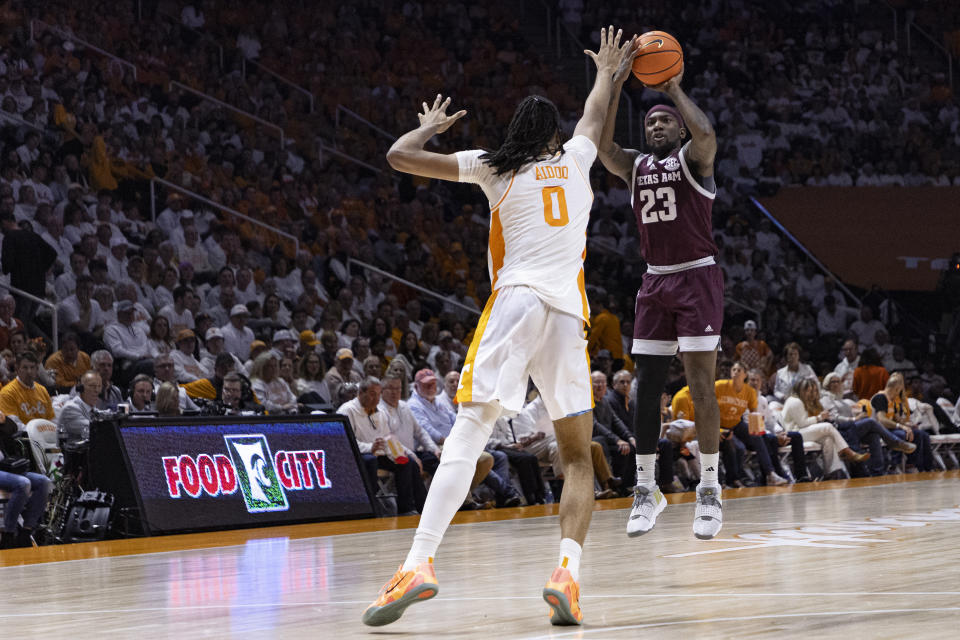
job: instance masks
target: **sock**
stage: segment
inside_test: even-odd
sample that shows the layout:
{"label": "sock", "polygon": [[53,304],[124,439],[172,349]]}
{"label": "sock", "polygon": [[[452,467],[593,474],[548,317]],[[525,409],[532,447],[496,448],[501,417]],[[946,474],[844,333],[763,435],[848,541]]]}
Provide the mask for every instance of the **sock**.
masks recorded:
{"label": "sock", "polygon": [[430,561],[434,556],[447,527],[466,497],[476,469],[477,461],[491,433],[493,424],[500,415],[500,406],[496,403],[467,403],[462,405],[455,423],[444,445],[441,461],[430,487],[413,544],[402,567],[405,572],[411,570],[421,563]]}
{"label": "sock", "polygon": [[569,570],[573,579],[579,582],[579,570],[582,548],[575,540],[568,538],[563,538],[560,543],[559,566],[563,567]]}
{"label": "sock", "polygon": [[407,571],[413,570],[416,566],[424,562],[432,562],[442,538],[431,532],[418,531],[407,557],[403,565],[402,570]]}
{"label": "sock", "polygon": [[656,463],[656,453],[652,454],[639,454],[635,455],[637,467],[637,486],[643,486],[652,487],[656,485],[655,475]]}
{"label": "sock", "polygon": [[701,472],[701,477],[700,484],[709,485],[715,485],[719,484],[718,478],[719,458],[719,453],[707,454],[700,452]]}

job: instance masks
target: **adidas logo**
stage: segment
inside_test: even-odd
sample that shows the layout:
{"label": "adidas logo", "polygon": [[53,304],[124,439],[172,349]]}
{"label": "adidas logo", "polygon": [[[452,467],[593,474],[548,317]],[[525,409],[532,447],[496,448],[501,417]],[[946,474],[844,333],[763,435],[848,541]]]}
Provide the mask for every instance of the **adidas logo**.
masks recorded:
{"label": "adidas logo", "polygon": [[643,471],[644,469],[642,466],[638,466],[638,469],[639,471]]}
{"label": "adidas logo", "polygon": [[707,325],[705,329],[703,330],[706,332],[712,332],[713,330],[711,325]]}
{"label": "adidas logo", "polygon": [[715,471],[715,468],[711,466],[706,469],[706,471]]}

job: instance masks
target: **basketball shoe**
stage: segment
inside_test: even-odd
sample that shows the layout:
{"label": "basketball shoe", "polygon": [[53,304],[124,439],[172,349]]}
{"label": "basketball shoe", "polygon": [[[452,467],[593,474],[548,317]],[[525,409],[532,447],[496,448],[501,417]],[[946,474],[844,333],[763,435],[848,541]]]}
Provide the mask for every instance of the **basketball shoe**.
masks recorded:
{"label": "basketball shoe", "polygon": [[580,625],[583,617],[579,604],[579,585],[573,579],[569,570],[563,567],[558,567],[554,571],[543,590],[543,598],[551,606],[550,619],[551,624],[559,626]]}
{"label": "basketball shoe", "polygon": [[713,538],[720,530],[722,526],[722,510],[721,489],[720,485],[707,485],[699,484],[696,490],[696,503],[695,516],[693,524],[693,531],[696,538],[705,540]]}
{"label": "basketball shoe", "polygon": [[655,485],[651,487],[639,485],[634,488],[634,500],[627,524],[627,536],[634,537],[642,535],[650,531],[654,526],[658,515],[665,509],[667,502],[660,489]]}
{"label": "basketball shoe", "polygon": [[422,562],[412,570],[406,572],[400,567],[394,575],[381,589],[376,600],[363,613],[362,622],[369,626],[382,626],[393,622],[400,618],[406,608],[417,602],[434,597],[440,591],[431,558],[430,562]]}

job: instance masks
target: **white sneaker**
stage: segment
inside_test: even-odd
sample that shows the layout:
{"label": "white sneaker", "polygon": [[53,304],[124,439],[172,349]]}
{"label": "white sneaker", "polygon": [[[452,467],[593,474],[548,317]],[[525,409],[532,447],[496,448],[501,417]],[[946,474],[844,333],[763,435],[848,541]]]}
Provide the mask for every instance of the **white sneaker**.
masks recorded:
{"label": "white sneaker", "polygon": [[696,490],[696,503],[695,516],[693,524],[693,531],[696,538],[705,540],[713,538],[720,530],[722,526],[722,510],[721,489],[720,485],[706,485],[700,484]]}
{"label": "white sneaker", "polygon": [[627,524],[627,536],[634,537],[642,535],[650,531],[654,526],[658,515],[665,509],[667,502],[660,489],[655,485],[651,487],[638,485],[634,489],[634,501]]}
{"label": "white sneaker", "polygon": [[772,471],[767,475],[766,480],[768,486],[779,486],[789,484],[789,481],[775,472]]}

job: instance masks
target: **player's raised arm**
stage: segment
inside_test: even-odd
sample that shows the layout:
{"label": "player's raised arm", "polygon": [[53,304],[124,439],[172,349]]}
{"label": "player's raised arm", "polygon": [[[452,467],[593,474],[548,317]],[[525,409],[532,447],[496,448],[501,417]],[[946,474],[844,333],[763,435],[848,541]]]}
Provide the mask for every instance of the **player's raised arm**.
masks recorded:
{"label": "player's raised arm", "polygon": [[705,113],[688,97],[681,87],[683,71],[660,85],[652,86],[650,88],[667,94],[674,103],[684,120],[684,124],[691,136],[686,155],[687,160],[701,177],[713,176],[713,165],[717,147],[716,136],[713,127]]}
{"label": "player's raised arm", "polygon": [[439,93],[431,107],[425,101],[422,105],[423,113],[418,113],[420,126],[397,139],[387,153],[387,160],[391,167],[398,171],[425,177],[454,181],[459,180],[459,167],[455,154],[442,154],[426,151],[423,147],[430,138],[445,131],[457,120],[467,114],[464,109],[448,116],[446,112],[451,100],[448,96],[444,101]]}
{"label": "player's raised arm", "polygon": [[633,162],[639,152],[632,149],[623,149],[613,139],[620,96],[624,84],[631,72],[634,55],[621,62],[613,77],[613,87],[606,110],[604,123],[598,148],[598,157],[605,168],[612,173],[620,177],[629,185],[631,179]]}
{"label": "player's raised arm", "polygon": [[584,112],[575,129],[574,136],[583,135],[590,139],[599,150],[601,135],[614,86],[614,77],[625,64],[628,69],[636,53],[636,35],[621,46],[622,29],[615,32],[612,25],[606,29],[601,28],[599,50],[595,53],[586,49],[584,53],[593,59],[597,66],[597,73],[594,85],[585,102]]}

